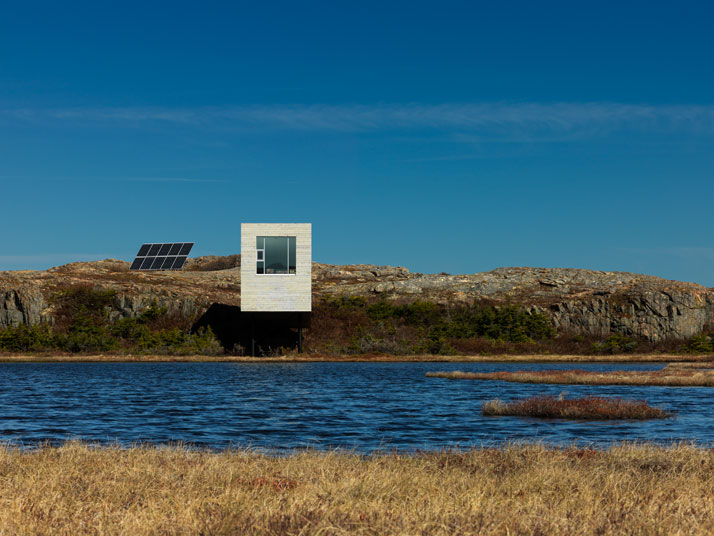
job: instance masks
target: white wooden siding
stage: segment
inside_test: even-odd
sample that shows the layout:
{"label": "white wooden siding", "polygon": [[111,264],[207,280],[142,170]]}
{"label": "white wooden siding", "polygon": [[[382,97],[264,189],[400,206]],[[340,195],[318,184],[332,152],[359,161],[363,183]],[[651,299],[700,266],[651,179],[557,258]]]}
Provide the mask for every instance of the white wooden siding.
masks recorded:
{"label": "white wooden siding", "polygon": [[[311,223],[268,223],[264,224],[241,223],[241,310],[248,312],[277,312],[284,311],[307,312],[311,311],[312,258],[311,253]],[[296,236],[296,274],[257,274],[256,236]]]}

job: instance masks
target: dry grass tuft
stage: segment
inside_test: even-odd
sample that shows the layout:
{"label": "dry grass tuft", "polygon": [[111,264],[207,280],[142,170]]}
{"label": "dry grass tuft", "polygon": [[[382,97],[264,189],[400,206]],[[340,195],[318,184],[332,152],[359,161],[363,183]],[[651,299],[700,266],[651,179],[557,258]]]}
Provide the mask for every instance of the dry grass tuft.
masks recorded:
{"label": "dry grass tuft", "polygon": [[710,361],[701,361],[697,362],[683,362],[671,363],[666,367],[670,370],[683,369],[700,369],[705,370],[710,369],[714,369],[714,362]]}
{"label": "dry grass tuft", "polygon": [[234,255],[222,256],[205,256],[188,259],[185,268],[186,271],[195,272],[206,272],[224,270],[234,268],[239,268],[241,265],[241,258],[240,254],[232,254]]}
{"label": "dry grass tuft", "polygon": [[638,400],[627,400],[620,398],[610,398],[590,396],[574,399],[562,399],[549,395],[541,395],[513,401],[506,403],[498,399],[485,402],[482,407],[483,414],[487,416],[520,416],[542,418],[588,419],[598,420],[631,419],[641,420],[673,417],[672,413],[650,406],[646,401]]}
{"label": "dry grass tuft", "polygon": [[522,383],[564,384],[601,385],[647,385],[670,386],[695,386],[710,387],[714,386],[714,369],[678,367],[667,367],[657,371],[588,371],[580,369],[559,370],[523,371],[504,371],[485,373],[473,373],[457,371],[451,372],[428,372],[425,376],[452,379],[493,380]]}
{"label": "dry grass tuft", "polygon": [[483,534],[714,534],[714,451],[679,444],[668,448],[624,444],[605,450],[518,445],[459,452],[429,452],[412,455],[396,453],[366,457],[347,453],[298,452],[284,456],[269,456],[249,451],[197,452],[179,448],[99,448],[71,442],[59,448],[44,447],[34,450],[0,447],[0,534],[157,534],[271,534],[335,535],[340,534]]}

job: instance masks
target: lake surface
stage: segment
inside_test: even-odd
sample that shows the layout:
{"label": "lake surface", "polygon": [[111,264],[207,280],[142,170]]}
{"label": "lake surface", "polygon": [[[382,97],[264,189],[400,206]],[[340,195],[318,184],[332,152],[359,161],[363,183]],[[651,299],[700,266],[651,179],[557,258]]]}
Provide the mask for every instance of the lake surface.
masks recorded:
{"label": "lake surface", "polygon": [[[308,446],[318,448],[342,447],[363,452],[395,448],[407,450],[496,445],[507,441],[532,440],[561,445],[576,443],[602,446],[624,440],[661,442],[686,441],[709,445],[714,444],[714,388],[539,385],[500,382],[424,378],[427,371],[447,370],[482,371],[535,369],[650,370],[662,368],[663,364],[530,364],[496,363],[143,363],[4,363],[0,365],[0,441],[31,445],[39,441],[75,439],[130,445],[135,442],[166,443],[179,441],[210,448],[245,447],[280,449]],[[589,394],[641,399],[678,413],[677,419],[645,421],[599,422],[530,419],[515,417],[482,417],[480,410],[481,402],[495,398],[505,400],[545,393],[570,397]]]}

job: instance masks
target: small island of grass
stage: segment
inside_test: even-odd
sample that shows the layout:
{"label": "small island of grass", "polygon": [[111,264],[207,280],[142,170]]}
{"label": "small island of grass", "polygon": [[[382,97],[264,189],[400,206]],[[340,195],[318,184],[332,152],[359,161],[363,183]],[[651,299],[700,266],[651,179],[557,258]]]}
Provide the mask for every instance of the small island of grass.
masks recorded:
{"label": "small island of grass", "polygon": [[485,416],[518,416],[540,418],[580,419],[599,420],[611,420],[628,419],[641,420],[673,417],[672,413],[649,405],[646,401],[590,396],[573,399],[565,399],[557,398],[551,395],[541,395],[508,402],[504,402],[498,399],[488,401],[483,404],[482,411]]}
{"label": "small island of grass", "polygon": [[484,373],[475,373],[458,371],[448,372],[427,372],[426,377],[453,379],[488,380],[496,380],[519,383],[564,384],[597,385],[638,385],[714,387],[714,369],[678,367],[669,366],[660,370],[652,371],[628,371],[624,370],[604,371],[591,371],[580,369],[557,370],[509,371],[500,371]]}

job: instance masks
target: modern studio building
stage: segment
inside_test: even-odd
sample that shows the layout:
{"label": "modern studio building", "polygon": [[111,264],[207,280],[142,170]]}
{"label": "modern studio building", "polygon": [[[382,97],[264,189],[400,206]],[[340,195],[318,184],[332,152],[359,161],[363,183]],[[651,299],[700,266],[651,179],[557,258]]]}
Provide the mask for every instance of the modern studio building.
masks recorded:
{"label": "modern studio building", "polygon": [[298,348],[302,352],[302,328],[309,326],[312,303],[312,274],[311,223],[241,223],[241,315],[248,315],[251,332],[251,354],[255,355],[255,336],[276,327],[298,328]]}

